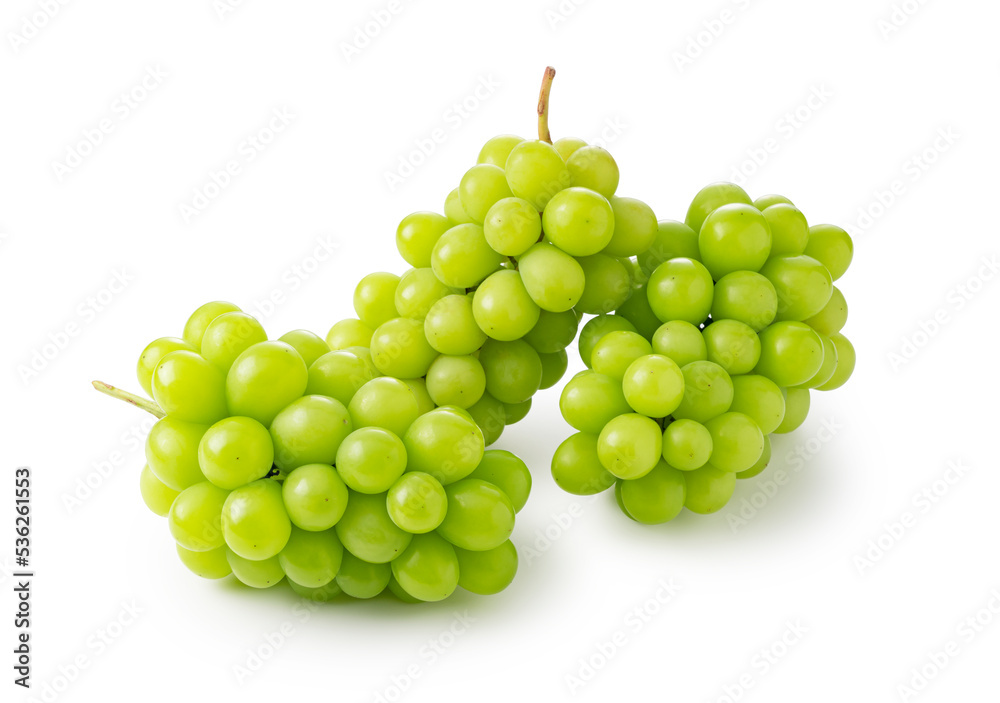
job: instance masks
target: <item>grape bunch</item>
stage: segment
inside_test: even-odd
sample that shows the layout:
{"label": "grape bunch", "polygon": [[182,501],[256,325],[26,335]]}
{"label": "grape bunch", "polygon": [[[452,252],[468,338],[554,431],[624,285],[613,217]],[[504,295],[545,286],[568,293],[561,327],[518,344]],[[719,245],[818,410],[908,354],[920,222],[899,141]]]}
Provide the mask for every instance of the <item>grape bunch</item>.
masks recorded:
{"label": "grape bunch", "polygon": [[552,476],[561,487],[574,494],[593,495],[612,487],[621,512],[640,523],[657,524],[674,519],[684,508],[702,515],[720,510],[734,493],[736,482],[763,472],[771,457],[770,434],[794,431],[805,420],[810,404],[810,390],[832,390],[844,384],[854,370],[856,351],[841,331],[848,317],[845,297],[833,283],[845,273],[853,256],[852,238],[836,225],[809,225],[803,213],[784,196],[770,195],[753,200],[737,185],[717,182],[701,190],[691,203],[684,222],[659,221],[655,241],[633,261],[631,296],[610,315],[595,316],[584,326],[579,340],[580,356],[588,368],[565,385],[559,403],[564,419],[578,432],[562,442],[552,458]]}

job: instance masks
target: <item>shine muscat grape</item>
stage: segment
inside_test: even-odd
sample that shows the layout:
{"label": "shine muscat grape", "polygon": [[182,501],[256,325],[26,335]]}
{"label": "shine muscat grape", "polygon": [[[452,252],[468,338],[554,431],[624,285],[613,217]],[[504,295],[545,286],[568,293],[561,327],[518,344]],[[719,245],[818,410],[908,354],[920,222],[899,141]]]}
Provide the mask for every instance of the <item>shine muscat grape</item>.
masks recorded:
{"label": "shine muscat grape", "polygon": [[811,390],[832,390],[846,383],[855,368],[855,349],[841,331],[847,321],[847,304],[834,282],[848,269],[854,249],[848,233],[834,225],[808,225],[805,216],[785,197],[770,194],[754,201],[736,184],[715,183],[701,190],[691,203],[684,222],[660,220],[653,244],[637,256],[629,297],[612,313],[593,317],[580,332],[579,352],[587,368],[564,386],[559,406],[565,419],[577,432],[560,445],[552,460],[552,477],[568,492],[587,496],[612,488],[621,511],[640,524],[669,522],[685,509],[702,515],[720,510],[734,493],[737,479],[752,478],[765,469],[771,457],[770,434],[794,431],[807,418]]}
{"label": "shine muscat grape", "polygon": [[181,336],[156,339],[141,353],[136,375],[152,402],[98,382],[95,387],[161,417],[149,435],[139,488],[150,510],[166,518],[183,565],[204,578],[234,577],[250,587],[269,588],[285,580],[301,596],[323,601],[341,595],[367,599],[387,590],[405,602],[440,601],[460,587],[478,594],[497,594],[513,581],[518,554],[509,537],[531,489],[531,473],[515,454],[487,448],[529,411],[534,393],[560,382],[583,315],[595,315],[582,329],[578,348],[588,368],[564,386],[560,406],[576,433],[559,447],[551,465],[556,482],[571,493],[592,494],[612,487],[625,514],[646,523],[669,521],[684,507],[703,514],[719,509],[732,493],[735,478],[754,475],[768,463],[770,433],[791,431],[806,417],[810,388],[831,389],[847,381],[854,352],[842,334],[847,304],[832,283],[850,264],[850,239],[835,226],[807,228],[800,212],[777,195],[753,204],[739,187],[719,183],[698,193],[685,223],[662,221],[640,200],[617,196],[619,169],[609,152],[576,139],[550,140],[547,121],[549,68],[539,100],[539,140],[502,135],[489,140],[439,212],[417,212],[402,219],[395,240],[409,271],[365,275],[354,291],[355,317],[335,323],[324,339],[301,329],[270,341],[259,322],[229,302],[210,302],[192,313]]}

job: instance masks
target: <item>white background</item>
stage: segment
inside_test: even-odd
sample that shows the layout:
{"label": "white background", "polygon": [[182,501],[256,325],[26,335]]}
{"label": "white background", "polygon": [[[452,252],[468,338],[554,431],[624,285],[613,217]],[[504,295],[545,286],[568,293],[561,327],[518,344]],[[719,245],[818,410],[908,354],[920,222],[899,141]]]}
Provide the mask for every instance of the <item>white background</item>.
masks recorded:
{"label": "white background", "polygon": [[[554,700],[801,701],[994,700],[1000,639],[996,435],[998,284],[984,261],[996,255],[998,7],[986,1],[905,2],[846,0],[834,4],[781,0],[700,3],[402,0],[388,25],[348,60],[343,49],[388,2],[245,2],[220,16],[217,2],[71,1],[46,19],[37,1],[8,0],[0,14],[0,163],[4,485],[0,493],[0,553],[11,566],[13,469],[26,464],[34,469],[34,697],[57,685],[46,700],[95,701],[128,694],[155,701],[300,697],[339,701]],[[303,617],[290,591],[259,592],[196,579],[177,562],[165,524],[142,506],[137,485],[145,416],[90,390],[93,377],[135,388],[134,363],[143,346],[158,335],[178,335],[189,312],[208,299],[229,299],[262,316],[273,337],[300,326],[322,333],[351,312],[350,291],[364,272],[404,269],[392,241],[397,220],[415,209],[438,209],[488,137],[505,132],[532,135],[538,80],[547,62],[557,66],[551,123],[554,135],[606,139],[622,170],[620,193],[646,200],[661,218],[682,219],[693,193],[712,180],[741,178],[752,195],[784,192],[815,222],[839,223],[855,234],[855,264],[840,283],[852,311],[845,331],[859,350],[858,370],[846,388],[816,397],[806,425],[777,442],[769,471],[740,485],[731,505],[711,518],[685,515],[662,527],[639,527],[620,515],[609,494],[583,500],[558,491],[547,472],[552,451],[570,431],[558,415],[556,390],[540,394],[528,420],[507,430],[498,446],[520,453],[532,468],[536,487],[514,530],[523,561],[515,584],[498,597],[457,596],[440,604],[412,607],[386,600],[334,604]],[[242,169],[206,208],[185,222],[180,209],[231,159]],[[5,614],[0,634],[2,700],[28,700],[12,683],[13,618]],[[111,131],[61,180],[56,168],[103,119]],[[446,136],[394,189],[386,180],[435,129]],[[78,331],[35,376],[18,371],[72,323]],[[263,151],[240,145],[267,125],[275,109],[293,116]],[[259,651],[267,661],[241,685],[234,671]],[[144,100],[128,108],[120,99],[159,71]],[[923,666],[931,681],[915,696],[902,690]],[[117,271],[130,280],[108,303],[105,288]],[[4,576],[1,612],[13,611],[12,580]],[[110,626],[133,601],[140,614],[124,627]],[[662,580],[678,590],[665,606],[656,602]],[[283,628],[288,633],[272,653],[266,639]],[[89,664],[67,687],[74,659]],[[90,297],[106,299],[99,312],[85,312]],[[980,632],[962,624],[981,610]],[[805,632],[786,645],[789,623]],[[281,304],[257,307],[277,290]]]}

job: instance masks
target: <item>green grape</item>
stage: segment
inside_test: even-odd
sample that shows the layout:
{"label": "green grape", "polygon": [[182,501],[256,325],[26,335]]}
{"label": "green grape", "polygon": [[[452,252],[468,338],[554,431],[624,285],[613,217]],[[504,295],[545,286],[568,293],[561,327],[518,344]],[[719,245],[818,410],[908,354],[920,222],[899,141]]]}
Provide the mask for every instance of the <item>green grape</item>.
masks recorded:
{"label": "green grape", "polygon": [[832,296],[832,280],[826,268],[816,260],[807,256],[780,257],[769,260],[760,271],[774,286],[778,301],[776,321],[792,320],[799,321],[807,319],[821,312]]}
{"label": "green grape", "polygon": [[565,312],[576,306],[585,291],[586,279],[583,267],[577,260],[550,243],[542,242],[531,247],[519,260],[518,267],[524,286],[532,300],[543,310],[551,312]]}
{"label": "green grape", "polygon": [[830,335],[840,332],[846,323],[848,315],[848,308],[846,300],[843,294],[836,286],[832,286],[832,291],[830,299],[823,309],[815,315],[803,321],[821,334]]}
{"label": "green grape", "polygon": [[636,288],[643,287],[648,281],[648,276],[639,265],[637,261],[637,257],[619,257],[618,259],[626,269],[629,274],[632,288]]}
{"label": "green grape", "polygon": [[263,560],[249,560],[239,556],[231,550],[226,549],[226,558],[234,576],[245,585],[253,588],[264,589],[275,586],[284,579],[284,573],[276,556]]}
{"label": "green grape", "polygon": [[779,203],[766,208],[762,212],[764,218],[768,223],[772,237],[770,257],[785,256],[798,256],[804,252],[809,238],[809,226],[803,213],[791,204]]}
{"label": "green grape", "polygon": [[698,233],[683,223],[672,220],[660,220],[657,225],[657,233],[650,247],[645,251],[638,254],[637,261],[642,271],[648,276],[663,262],[675,258],[685,258],[700,261],[700,252],[698,246]]}
{"label": "green grape", "polygon": [[578,348],[581,359],[588,368],[592,367],[592,352],[597,343],[608,333],[619,330],[637,332],[635,326],[629,321],[623,317],[606,314],[602,314],[593,318],[586,323],[580,333]]}
{"label": "green grape", "polygon": [[427,384],[425,379],[404,379],[403,383],[407,385],[413,393],[417,401],[418,415],[421,415],[434,409],[436,406],[427,389]]}
{"label": "green grape", "polygon": [[524,418],[529,412],[531,407],[532,399],[529,399],[520,403],[512,404],[504,403],[505,413],[505,421],[507,425],[515,424]]}
{"label": "green grape", "polygon": [[453,545],[434,533],[415,535],[410,543],[400,556],[392,561],[391,567],[394,578],[407,593],[422,601],[438,601],[443,600],[453,593],[459,582],[459,563]]}
{"label": "green grape", "polygon": [[513,195],[528,201],[538,210],[542,211],[551,198],[557,193],[570,185],[570,175],[563,159],[551,144],[540,141],[523,141],[512,149],[505,165],[506,178]]}
{"label": "green grape", "polygon": [[444,206],[444,212],[451,227],[460,225],[473,223],[472,219],[461,206],[459,188],[455,188],[450,192],[446,198]]}
{"label": "green grape", "polygon": [[499,200],[488,211],[484,224],[484,235],[491,248],[498,253],[505,256],[518,257],[539,241],[542,233],[542,221],[538,210],[528,201],[518,198],[511,197]]}
{"label": "green grape", "polygon": [[469,477],[482,480],[497,486],[508,496],[516,514],[520,511],[526,503],[531,489],[532,481],[530,472],[525,463],[513,453],[503,450],[487,450],[479,464]]}
{"label": "green grape", "polygon": [[784,321],[775,323],[762,331],[759,336],[761,347],[760,359],[753,372],[765,376],[780,386],[785,387],[801,385],[813,377],[821,368],[823,361],[823,346],[821,338],[813,329],[801,322]]}
{"label": "green grape", "polygon": [[[352,555],[371,563],[387,563],[403,552],[413,536],[396,526],[389,516],[386,505],[386,494],[377,494],[373,495],[351,492],[346,511],[334,527],[343,545]],[[351,593],[344,587],[345,592]]]}
{"label": "green grape", "polygon": [[346,407],[337,400],[324,396],[304,396],[289,404],[277,414],[270,426],[270,433],[274,448],[274,463],[285,472],[307,464],[333,464],[341,444],[353,429],[351,418]]}
{"label": "green grape", "polygon": [[473,353],[479,349],[488,337],[479,327],[475,320],[472,296],[456,294],[446,296],[435,302],[428,312],[424,324],[424,330],[427,341],[435,350],[443,354],[460,356]]}
{"label": "green grape", "polygon": [[198,449],[200,441],[208,429],[207,425],[184,422],[168,415],[156,422],[147,437],[145,447],[145,458],[150,469],[159,481],[171,489],[179,492],[206,479],[198,463]]}
{"label": "green grape", "polygon": [[714,321],[703,330],[708,360],[718,364],[732,376],[749,373],[756,365],[760,357],[761,346],[758,336],[750,326],[735,320],[723,319]]}
{"label": "green grape", "polygon": [[463,478],[472,472],[482,459],[485,447],[484,436],[475,421],[454,411],[442,408],[434,410],[417,418],[403,436],[408,461],[407,470],[420,471],[433,475],[437,480],[446,485]]}
{"label": "green grape", "polygon": [[307,385],[305,391],[305,395],[321,395],[333,398],[345,405],[349,404],[357,391],[366,383],[376,377],[375,373],[364,360],[349,352],[341,350],[326,353],[320,357],[309,367]]}
{"label": "green grape", "polygon": [[219,316],[225,313],[242,311],[237,305],[223,301],[217,301],[204,304],[195,311],[186,322],[182,336],[184,340],[198,351],[200,351],[203,336],[210,323]]}
{"label": "green grape", "polygon": [[707,348],[701,330],[692,323],[681,320],[676,320],[661,324],[652,336],[652,346],[653,352],[670,358],[681,368],[692,362],[707,360]]}
{"label": "green grape", "polygon": [[459,573],[458,585],[468,591],[481,595],[493,595],[505,589],[513,580],[517,570],[518,560],[516,547],[508,540],[491,550],[475,551],[453,548],[458,559]]}
{"label": "green grape", "polygon": [[792,206],[792,202],[784,196],[776,194],[767,194],[759,197],[753,201],[753,205],[762,211],[773,205],[784,203]]}
{"label": "green grape", "polygon": [[720,470],[709,463],[702,467],[684,474],[686,486],[685,507],[692,512],[700,514],[708,514],[716,512],[726,505],[735,491],[736,474]]}
{"label": "green grape", "polygon": [[423,376],[438,353],[428,342],[424,333],[424,325],[422,321],[400,317],[385,323],[377,328],[371,342],[371,354],[374,365],[383,374],[397,378],[417,378]]}
{"label": "green grape", "polygon": [[618,187],[620,175],[618,166],[611,154],[606,150],[598,146],[582,146],[567,156],[563,155],[570,175],[571,186],[587,188],[597,192],[609,199],[614,195]]}
{"label": "green grape", "polygon": [[767,466],[770,461],[772,454],[772,447],[769,435],[764,434],[764,447],[760,457],[752,467],[736,474],[736,479],[747,479],[752,478],[760,474]]}
{"label": "green grape", "polygon": [[646,339],[636,332],[622,331],[612,331],[602,337],[593,348],[591,355],[591,364],[594,371],[609,376],[618,381],[622,380],[626,370],[632,362],[641,357],[652,353],[652,347]]}
{"label": "green grape", "polygon": [[600,432],[597,449],[599,458],[603,466],[616,477],[627,480],[639,478],[650,472],[660,459],[662,451],[662,430],[654,420],[639,414],[631,413],[617,416],[609,421]]}
{"label": "green grape", "polygon": [[352,490],[360,493],[373,494],[386,492],[405,471],[407,464],[407,454],[402,441],[390,431],[376,427],[367,427],[356,430],[347,436],[341,444],[336,454],[336,469],[346,485]]}
{"label": "green grape", "polygon": [[596,435],[614,417],[629,413],[631,409],[622,390],[621,381],[589,369],[578,374],[565,385],[561,394],[559,405],[563,417],[574,429]]}
{"label": "green grape", "polygon": [[300,585],[290,579],[286,579],[286,581],[296,595],[308,600],[323,603],[329,602],[344,592],[342,590],[335,580],[317,588],[312,588]]}
{"label": "green grape", "polygon": [[332,351],[323,338],[307,330],[299,329],[288,332],[277,339],[287,344],[297,351],[307,366],[311,367],[313,363],[322,356]]}
{"label": "green grape", "polygon": [[540,354],[551,354],[565,350],[576,338],[581,315],[574,310],[568,310],[560,312],[552,312],[542,309],[538,321],[532,329],[524,336],[524,340]]}
{"label": "green grape", "polygon": [[269,341],[254,345],[242,353],[233,364],[228,373],[225,384],[229,414],[250,417],[268,427],[279,411],[303,394],[308,383],[308,369],[302,357],[288,343]]}
{"label": "green grape", "polygon": [[398,478],[388,490],[386,501],[388,513],[391,519],[400,529],[413,534],[423,534],[436,529],[444,518],[447,510],[447,496],[441,483],[431,475],[420,471],[409,471]]}
{"label": "green grape", "polygon": [[277,556],[282,569],[288,578],[298,584],[312,588],[319,588],[334,580],[342,562],[344,550],[334,530],[330,529],[318,532],[302,530],[293,526],[291,534],[285,546]]}
{"label": "green grape", "polygon": [[369,328],[374,329],[385,322],[399,316],[395,302],[398,288],[400,284],[400,277],[394,274],[385,272],[377,272],[365,276],[357,285],[354,292],[353,305],[359,319]]}
{"label": "green grape", "polygon": [[486,376],[486,391],[503,403],[514,404],[522,402],[530,398],[540,387],[542,372],[542,364],[537,352],[523,340],[506,341],[486,340],[480,352],[479,361],[483,366]]}
{"label": "green grape", "polygon": [[179,544],[176,547],[176,551],[181,561],[191,572],[200,577],[208,579],[221,579],[231,574],[232,570],[227,559],[225,546],[207,551],[194,551],[186,549]]}
{"label": "green grape", "polygon": [[475,292],[473,300],[473,311],[477,324],[489,337],[503,341],[511,341],[519,339],[529,332],[539,320],[540,310],[526,290],[520,272],[512,270],[502,270],[494,273],[484,280]]}
{"label": "green grape", "polygon": [[614,485],[616,479],[601,463],[598,453],[598,435],[580,432],[570,436],[559,445],[553,456],[551,464],[551,473],[557,485],[565,491],[577,495],[593,495],[604,491]]}
{"label": "green grape", "polygon": [[456,292],[440,282],[430,268],[411,269],[403,274],[395,291],[393,309],[399,312],[391,317],[403,317],[418,320],[424,320],[432,306],[439,300]]}
{"label": "green grape", "polygon": [[676,363],[666,356],[651,353],[638,358],[627,367],[622,380],[624,394],[629,405],[635,412],[654,418],[666,417],[676,410],[684,395],[684,375]]}
{"label": "green grape", "polygon": [[222,528],[225,542],[232,551],[245,559],[262,560],[276,556],[288,541],[291,531],[291,523],[283,503],[283,486],[273,479],[261,479],[230,492],[222,510]]}
{"label": "green grape", "polygon": [[368,346],[351,346],[341,350],[351,354],[362,360],[373,377],[379,377],[382,375],[375,366],[372,360],[371,351]]}
{"label": "green grape", "polygon": [[777,434],[785,434],[798,428],[807,417],[810,406],[810,394],[808,389],[788,388],[783,390],[785,398],[785,413],[781,423],[773,432]]}
{"label": "green grape", "polygon": [[544,390],[552,387],[561,380],[567,369],[568,365],[568,353],[564,350],[560,350],[552,353],[539,353],[539,358],[542,365],[542,375],[539,389]]}
{"label": "green grape", "polygon": [[223,532],[221,522],[223,507],[227,500],[228,492],[206,481],[204,481],[183,490],[172,503],[168,516],[168,523],[171,534],[176,542],[188,550],[202,552],[218,548],[224,545]]}
{"label": "green grape", "polygon": [[697,325],[701,324],[708,316],[712,306],[714,289],[711,275],[704,265],[694,259],[674,258],[659,265],[651,274],[646,290],[650,306],[656,316],[663,322],[682,320]]}
{"label": "green grape", "polygon": [[361,387],[351,400],[348,409],[354,429],[371,426],[384,428],[401,437],[420,414],[417,398],[411,389],[402,381],[387,376],[373,379]]}
{"label": "green grape", "polygon": [[242,417],[228,417],[212,425],[201,438],[198,448],[198,463],[205,477],[220,489],[231,490],[266,476],[270,471],[274,462],[274,447],[268,429],[252,418]]}
{"label": "green grape", "polygon": [[542,217],[542,227],[548,240],[565,252],[576,257],[588,256],[598,253],[610,243],[616,226],[615,214],[611,204],[606,197],[590,189],[579,187],[572,187],[561,191],[554,195],[545,207]]}
{"label": "green grape", "polygon": [[147,394],[152,396],[152,379],[154,370],[162,358],[173,351],[182,351],[197,352],[196,348],[182,339],[170,337],[165,337],[152,341],[142,352],[137,364],[137,377],[140,384]]}
{"label": "green grape", "polygon": [[583,270],[585,281],[583,292],[575,306],[578,311],[589,314],[609,313],[620,307],[627,299],[631,291],[631,280],[627,269],[616,259],[602,253],[578,259],[579,264]]}
{"label": "green grape", "polygon": [[391,566],[387,563],[369,563],[347,552],[343,556],[341,566],[335,581],[345,594],[354,598],[367,599],[378,595],[388,586],[391,576]]}
{"label": "green grape", "polygon": [[614,495],[616,503],[623,514],[631,520],[637,522],[628,511],[622,499],[621,489],[625,482],[624,480],[616,479],[614,486]]}
{"label": "green grape", "polygon": [[644,284],[635,287],[628,299],[613,313],[630,321],[641,336],[650,340],[662,324],[651,308]]}
{"label": "green grape", "polygon": [[700,468],[708,462],[713,449],[712,436],[708,429],[701,423],[688,419],[680,419],[669,424],[666,428],[663,436],[662,457],[671,466],[683,471],[690,471]]}
{"label": "green grape", "polygon": [[468,478],[444,487],[448,498],[448,506],[446,516],[437,529],[438,534],[452,544],[463,549],[481,551],[496,548],[508,540],[514,527],[515,512],[509,497],[495,485],[479,479]]}
{"label": "green grape", "polygon": [[482,227],[477,224],[462,224],[454,227],[445,232],[433,248],[431,266],[434,273],[441,282],[448,287],[462,289],[476,286],[491,273],[500,267],[502,256],[492,249],[487,241]]}
{"label": "green grape", "polygon": [[437,241],[444,232],[451,227],[448,218],[436,213],[428,212],[417,212],[406,216],[399,224],[396,234],[396,246],[403,259],[411,266],[416,268],[429,267],[433,248]]}
{"label": "green grape", "polygon": [[760,273],[749,271],[734,271],[721,278],[715,285],[711,313],[713,320],[735,320],[750,326],[754,332],[759,332],[773,322],[777,313],[778,305],[777,293],[772,283]]}
{"label": "green grape", "polygon": [[725,412],[730,408],[733,397],[733,386],[730,376],[722,367],[712,361],[694,361],[681,368],[684,378],[684,395],[680,404],[672,414],[675,419],[690,419],[703,423],[712,418]]}
{"label": "green grape", "polygon": [[731,272],[740,270],[757,271],[767,260],[771,247],[771,234],[767,221],[761,212],[750,204],[729,204],[716,209],[705,220],[699,233],[699,246],[702,262],[716,281]]}
{"label": "green grape", "polygon": [[225,375],[216,367],[197,353],[182,350],[167,353],[156,366],[151,381],[153,399],[166,414],[183,421],[206,424],[210,424],[226,416]]}
{"label": "green grape", "polygon": [[653,245],[658,233],[658,225],[656,217],[651,208],[643,202],[636,199],[614,196],[610,200],[614,215],[613,221],[614,231],[611,240],[603,251],[606,255],[631,257],[646,251]]}
{"label": "green grape", "polygon": [[503,168],[512,149],[525,139],[514,135],[503,134],[489,139],[482,148],[477,159],[477,164],[491,164],[498,167]]}
{"label": "green grape", "polygon": [[467,408],[478,402],[485,390],[486,379],[484,370],[478,359],[472,356],[454,356],[440,355],[431,365],[427,373],[426,388],[433,403],[439,406],[450,405]]}
{"label": "green grape", "polygon": [[388,590],[397,598],[401,601],[408,604],[416,604],[424,602],[408,593],[398,582],[395,578],[390,575],[390,579],[388,585]]}
{"label": "green grape", "polygon": [[470,169],[463,175],[459,188],[459,196],[462,207],[472,220],[479,224],[484,223],[488,212],[492,206],[500,200],[512,196],[503,168],[492,164],[478,164]]}
{"label": "green grape", "polygon": [[333,325],[327,335],[326,342],[332,350],[339,350],[357,346],[368,347],[374,331],[358,319],[348,318]]}
{"label": "green grape", "polygon": [[732,377],[733,399],[729,411],[741,413],[750,417],[758,425],[765,436],[775,431],[781,424],[785,415],[785,401],[781,388],[768,378],[760,375],[750,374]]}
{"label": "green grape", "polygon": [[856,364],[856,352],[850,341],[839,332],[828,336],[836,348],[837,356],[836,368],[829,380],[818,387],[818,390],[826,391],[835,389],[840,387],[849,379],[853,372]]}
{"label": "green grape", "polygon": [[753,202],[743,189],[735,184],[723,182],[716,182],[701,189],[692,201],[685,218],[685,224],[695,232],[700,232],[705,219],[713,212],[724,205],[736,203],[749,205]]}
{"label": "green grape", "polygon": [[763,450],[764,440],[762,431],[750,417],[742,413],[729,411],[704,423],[712,436],[713,450],[710,459],[711,465],[722,471],[739,472],[751,468],[758,460]]}
{"label": "green grape", "polygon": [[834,281],[838,279],[846,272],[853,258],[853,242],[849,234],[838,226],[821,224],[809,227],[809,239],[804,254],[820,262],[830,273]]}
{"label": "green grape", "polygon": [[281,486],[283,504],[292,523],[300,529],[311,531],[322,531],[333,527],[341,518],[347,506],[349,495],[348,489],[332,465],[312,464],[299,467],[290,472]]}
{"label": "green grape", "polygon": [[495,443],[500,437],[506,424],[505,405],[487,392],[483,394],[479,401],[467,410],[483,433],[485,447]]}
{"label": "green grape", "polygon": [[161,517],[166,517],[179,492],[167,486],[157,478],[147,463],[140,472],[140,490],[143,501],[150,511]]}
{"label": "green grape", "polygon": [[659,524],[667,522],[676,517],[684,507],[686,491],[685,475],[661,459],[650,472],[636,480],[626,480],[622,482],[620,492],[621,501],[629,516],[642,524]]}
{"label": "green grape", "polygon": [[587,143],[581,139],[573,137],[565,137],[555,141],[553,145],[556,150],[564,161],[568,161],[575,152],[581,148],[586,147]]}
{"label": "green grape", "polygon": [[838,364],[838,352],[836,346],[829,336],[817,332],[822,342],[823,346],[823,361],[821,366],[815,375],[806,382],[798,386],[805,388],[817,388],[825,384],[831,379],[837,368]]}

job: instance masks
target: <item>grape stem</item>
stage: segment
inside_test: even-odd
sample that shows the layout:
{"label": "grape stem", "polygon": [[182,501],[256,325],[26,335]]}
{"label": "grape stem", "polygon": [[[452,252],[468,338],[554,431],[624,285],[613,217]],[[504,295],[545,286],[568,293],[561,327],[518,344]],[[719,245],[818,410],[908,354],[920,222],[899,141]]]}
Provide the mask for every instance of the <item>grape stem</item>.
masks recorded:
{"label": "grape stem", "polygon": [[112,397],[123,401],[148,412],[158,418],[163,418],[165,414],[161,408],[154,402],[100,381],[93,381],[92,384],[94,388],[100,392]]}
{"label": "grape stem", "polygon": [[555,69],[550,66],[545,69],[542,81],[537,109],[538,117],[538,134],[540,140],[551,144],[552,140],[548,124],[548,109],[549,99],[552,83],[556,73]]}

